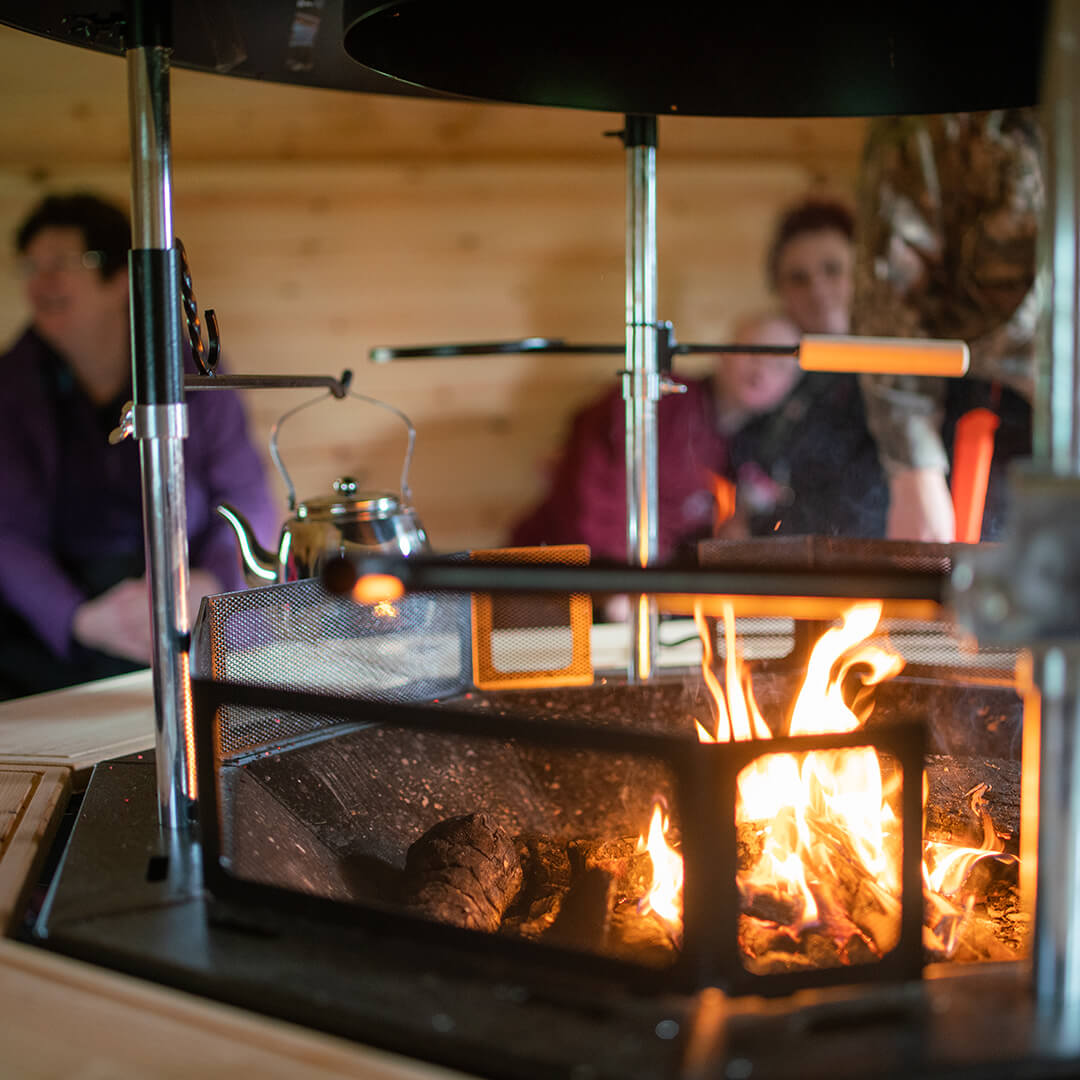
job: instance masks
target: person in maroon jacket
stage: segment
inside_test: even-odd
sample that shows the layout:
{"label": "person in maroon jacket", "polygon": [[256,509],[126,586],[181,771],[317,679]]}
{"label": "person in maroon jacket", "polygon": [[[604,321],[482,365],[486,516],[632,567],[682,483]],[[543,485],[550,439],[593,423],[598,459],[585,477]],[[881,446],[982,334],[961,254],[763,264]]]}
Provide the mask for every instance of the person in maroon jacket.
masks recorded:
{"label": "person in maroon jacket", "polygon": [[[130,229],[125,212],[93,195],[48,196],[26,219],[15,237],[32,321],[0,361],[0,591],[0,697],[19,696],[147,666],[151,653],[149,601],[145,569],[139,448],[133,438],[112,447],[107,440],[132,392],[127,270]],[[213,508],[225,500],[248,514],[261,538],[270,539],[278,524],[261,460],[249,441],[243,405],[234,391],[218,390],[188,396],[189,435],[184,445],[190,575],[189,609],[193,615],[201,596],[244,587],[234,536]]]}
{"label": "person in maroon jacket", "polygon": [[[723,358],[713,379],[684,380],[686,393],[664,396],[658,404],[658,555],[661,562],[675,554],[683,540],[708,534],[715,519],[715,482],[730,472],[730,437],[751,418],[776,408],[788,395],[800,376],[796,358],[742,355]],[[628,557],[625,523],[626,499],[623,398],[616,388],[575,416],[547,498],[512,529],[511,545],[588,543],[593,557],[625,561]],[[739,343],[796,345],[799,332],[786,317],[774,313],[744,318],[735,329]]]}

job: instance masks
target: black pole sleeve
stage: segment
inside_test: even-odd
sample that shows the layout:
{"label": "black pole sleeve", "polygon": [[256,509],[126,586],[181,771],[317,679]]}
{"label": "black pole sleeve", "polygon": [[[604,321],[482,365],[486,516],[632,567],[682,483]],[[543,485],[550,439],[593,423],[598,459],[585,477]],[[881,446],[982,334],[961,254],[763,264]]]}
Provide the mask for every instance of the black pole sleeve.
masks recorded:
{"label": "black pole sleeve", "polygon": [[636,115],[626,114],[625,119],[625,126],[623,134],[624,147],[629,148],[635,146],[657,147],[657,118],[653,115]]}
{"label": "black pole sleeve", "polygon": [[158,47],[171,48],[173,44],[172,25],[172,0],[130,0],[127,21],[126,48],[131,49],[141,47]]}
{"label": "black pole sleeve", "polygon": [[174,248],[169,250],[149,249],[132,250],[129,254],[129,272],[132,318],[132,351],[134,400],[137,405],[159,405],[179,403],[184,400],[181,356],[180,283],[180,253]]}

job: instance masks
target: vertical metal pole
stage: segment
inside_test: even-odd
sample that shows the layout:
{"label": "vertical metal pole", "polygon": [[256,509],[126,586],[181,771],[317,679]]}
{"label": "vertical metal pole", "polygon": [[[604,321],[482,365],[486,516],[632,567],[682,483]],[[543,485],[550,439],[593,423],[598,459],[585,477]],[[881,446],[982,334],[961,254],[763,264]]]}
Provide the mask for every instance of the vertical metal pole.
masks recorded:
{"label": "vertical metal pole", "polygon": [[1070,1056],[1080,1052],[1080,657],[1075,647],[1042,649],[1035,655],[1033,676],[1041,697],[1038,854],[1033,962],[1038,1016],[1042,1026],[1041,1041],[1056,1051]]}
{"label": "vertical metal pole", "polygon": [[185,827],[193,791],[190,763],[191,711],[189,677],[187,592],[188,564],[183,444],[186,431],[180,327],[178,254],[173,248],[169,95],[171,4],[162,0],[132,0],[128,29],[127,58],[131,151],[133,248],[129,259],[134,400],[134,433],[140,444],[143,508],[153,632],[153,672],[159,821],[170,830]]}
{"label": "vertical metal pole", "polygon": [[[623,138],[627,156],[626,275],[626,368],[622,379],[625,408],[625,430],[628,563],[646,567],[656,560],[658,541],[658,477],[657,406],[660,395],[660,380],[657,331],[656,172],[657,121],[654,116],[626,116]],[[628,674],[632,681],[648,681],[655,671],[657,651],[657,618],[655,604],[646,596],[632,598],[631,624],[631,657]]]}
{"label": "vertical metal pole", "polygon": [[[1068,1055],[1080,1052],[1080,642],[1070,641],[1033,650],[1033,677],[1041,698],[1038,853],[1033,956],[1037,1010],[1047,1047]],[[1077,265],[1080,241],[1076,166],[1080,150],[1080,10],[1070,0],[1057,0],[1052,6],[1044,67],[1044,117],[1048,134],[1048,219],[1042,232],[1039,274],[1051,275],[1050,306],[1044,317],[1038,372],[1034,439],[1035,469],[1062,477],[1080,477],[1080,356],[1077,321],[1080,311]]]}

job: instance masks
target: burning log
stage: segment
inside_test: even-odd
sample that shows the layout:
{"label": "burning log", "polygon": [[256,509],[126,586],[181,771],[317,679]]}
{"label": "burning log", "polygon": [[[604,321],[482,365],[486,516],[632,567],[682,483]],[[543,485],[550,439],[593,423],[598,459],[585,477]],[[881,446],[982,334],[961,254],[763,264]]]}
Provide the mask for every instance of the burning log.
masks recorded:
{"label": "burning log", "polygon": [[598,867],[592,867],[576,875],[571,887],[562,901],[561,908],[550,929],[544,936],[544,942],[589,951],[601,951],[606,943],[610,919],[613,878],[611,873]]}
{"label": "burning log", "polygon": [[595,868],[601,869],[611,875],[613,894],[616,900],[641,897],[647,890],[651,882],[653,872],[651,859],[647,851],[639,850],[638,841],[634,836],[613,840],[578,839],[570,842],[567,849],[572,869],[575,874],[584,873]]}
{"label": "burning log", "polygon": [[403,900],[406,907],[437,921],[461,927],[492,932],[498,929],[504,913],[519,891],[524,876],[512,839],[499,825],[482,812],[444,820],[432,827],[408,849],[403,884]]}
{"label": "burning log", "polygon": [[532,940],[549,930],[560,911],[563,899],[571,884],[571,862],[564,843],[542,834],[527,834],[513,838],[524,876],[523,883],[512,913],[508,911],[503,921],[502,931],[517,933]]}
{"label": "burning log", "polygon": [[1003,843],[1001,847],[1014,853],[1018,851],[1020,812],[1020,762],[1005,760],[962,759],[929,755],[925,766],[928,788],[925,831],[926,839],[968,847],[983,847],[985,822],[981,814],[972,808],[971,795],[979,785],[988,785],[985,794],[993,819],[994,829]]}
{"label": "burning log", "polygon": [[865,878],[860,884],[853,902],[851,913],[852,922],[870,938],[880,956],[894,949],[899,942],[901,931],[901,903],[869,878]]}
{"label": "burning log", "polygon": [[679,949],[670,927],[654,913],[644,915],[640,912],[638,902],[627,901],[615,906],[609,930],[609,945],[612,955],[653,967],[667,967]]}
{"label": "burning log", "polygon": [[762,888],[751,883],[740,888],[740,909],[743,914],[782,926],[795,924],[800,920],[805,906],[802,897],[782,894],[774,889]]}

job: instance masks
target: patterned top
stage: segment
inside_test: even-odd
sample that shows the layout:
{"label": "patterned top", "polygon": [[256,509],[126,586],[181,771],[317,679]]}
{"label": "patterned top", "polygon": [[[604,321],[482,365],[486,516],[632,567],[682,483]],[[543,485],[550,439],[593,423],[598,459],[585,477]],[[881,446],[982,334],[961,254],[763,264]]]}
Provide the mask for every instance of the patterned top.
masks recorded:
{"label": "patterned top", "polygon": [[[864,157],[856,225],[857,249],[853,333],[869,335],[950,338],[966,340],[971,352],[970,376],[1014,391],[1030,402],[1033,395],[1037,319],[1047,297],[1048,275],[1036,272],[1036,237],[1045,199],[1043,142],[1035,110],[1023,109],[937,116],[886,118],[872,123]],[[908,466],[948,468],[948,457],[942,435],[947,380],[929,377],[863,375],[868,421],[887,470]]]}

